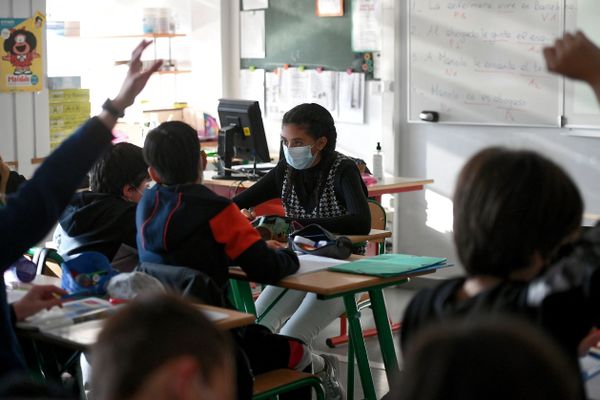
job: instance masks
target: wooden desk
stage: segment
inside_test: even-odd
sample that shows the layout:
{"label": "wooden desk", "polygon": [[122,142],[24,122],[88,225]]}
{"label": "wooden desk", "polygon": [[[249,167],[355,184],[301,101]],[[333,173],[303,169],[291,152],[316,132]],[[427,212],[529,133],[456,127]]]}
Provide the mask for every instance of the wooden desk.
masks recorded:
{"label": "wooden desk", "polygon": [[[283,288],[315,293],[320,300],[342,297],[345,305],[349,328],[349,334],[351,338],[349,350],[349,360],[355,353],[364,394],[366,399],[375,400],[376,396],[361,326],[360,317],[355,298],[356,293],[365,292],[369,293],[377,334],[389,384],[392,385],[392,380],[399,370],[388,315],[382,290],[386,287],[406,282],[412,277],[433,273],[435,270],[407,274],[389,278],[381,278],[373,276],[343,273],[322,270],[315,272],[289,276],[274,284]],[[233,288],[241,291],[241,296],[245,301],[243,307],[246,311],[256,313],[252,299],[251,293],[246,274],[240,268],[231,268],[229,273]],[[348,399],[353,398],[353,364],[348,366]]]}
{"label": "wooden desk", "polygon": [[[33,331],[21,329],[17,329],[19,336],[27,337],[48,343],[60,345],[62,347],[77,351],[84,351],[97,342],[97,338],[107,319],[98,319],[67,326],[59,327],[46,331]],[[255,316],[250,314],[223,308],[205,305],[198,305],[198,310],[227,314],[226,318],[214,321],[215,325],[219,330],[224,331],[243,326],[249,325],[255,322]]]}
{"label": "wooden desk", "polygon": [[[433,180],[429,179],[402,177],[393,177],[389,178],[384,178],[382,182],[379,182],[373,185],[367,186],[369,197],[373,197],[380,202],[382,194],[389,194],[412,191],[422,190],[424,185],[433,183]],[[227,198],[231,198],[240,192],[252,186],[255,182],[246,180],[242,181],[215,180],[211,178],[217,173],[214,171],[205,171],[203,184],[218,194]]]}
{"label": "wooden desk", "polygon": [[349,238],[353,244],[358,243],[369,241],[372,242],[380,242],[392,236],[392,232],[391,231],[375,229],[371,229],[368,235],[344,235]]}

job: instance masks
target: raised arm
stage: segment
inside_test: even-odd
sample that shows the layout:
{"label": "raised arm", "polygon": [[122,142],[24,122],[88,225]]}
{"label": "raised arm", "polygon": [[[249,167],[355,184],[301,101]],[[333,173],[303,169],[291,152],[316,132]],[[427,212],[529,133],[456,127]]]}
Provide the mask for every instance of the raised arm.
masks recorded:
{"label": "raised arm", "polygon": [[[89,120],[48,157],[35,173],[30,181],[26,182],[15,195],[8,198],[6,206],[0,209],[0,269],[4,270],[30,247],[42,240],[56,222],[73,194],[95,161],[110,144],[112,137],[111,130],[119,117],[104,109],[98,116]],[[148,70],[142,71],[140,58],[143,51],[151,42],[144,41],[133,51],[129,70],[118,95],[112,101],[112,109],[118,113],[122,113],[126,107],[132,104],[135,98],[144,87],[149,78],[161,65],[160,61],[155,62]]]}
{"label": "raised arm", "polygon": [[585,36],[582,32],[579,31],[575,34],[566,33],[562,39],[556,40],[553,46],[545,48],[543,51],[549,71],[561,74],[573,79],[581,80],[587,82],[593,89],[599,102],[600,102],[600,49]]}

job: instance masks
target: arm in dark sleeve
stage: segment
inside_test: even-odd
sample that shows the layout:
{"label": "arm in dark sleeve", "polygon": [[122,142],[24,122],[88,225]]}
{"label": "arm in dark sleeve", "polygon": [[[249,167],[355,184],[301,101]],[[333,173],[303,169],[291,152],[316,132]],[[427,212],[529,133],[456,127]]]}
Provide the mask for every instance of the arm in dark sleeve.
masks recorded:
{"label": "arm in dark sleeve", "polygon": [[[535,307],[540,310],[540,316],[543,325],[554,332],[561,342],[577,342],[587,335],[592,327],[600,326],[600,312],[597,307],[600,302],[600,223],[584,235],[573,247],[572,251],[549,267],[542,275],[532,281],[527,288],[525,301],[529,307]],[[569,329],[564,329],[565,323],[568,323]]]}
{"label": "arm in dark sleeve", "polygon": [[258,233],[242,215],[238,207],[234,204],[230,204],[209,221],[211,230],[216,241],[224,245],[226,254],[233,263],[240,266],[246,273],[250,280],[263,283],[274,283],[286,276],[295,273],[299,267],[299,261],[294,252],[289,250],[275,250],[268,248]]}
{"label": "arm in dark sleeve", "polygon": [[343,169],[340,174],[338,187],[340,188],[342,196],[347,208],[347,214],[342,216],[331,218],[303,219],[296,219],[300,224],[305,225],[315,222],[331,232],[351,235],[354,234],[369,234],[371,227],[371,217],[367,197],[366,190],[358,169],[353,165]]}
{"label": "arm in dark sleeve", "polygon": [[0,258],[0,267],[3,271],[18,257],[31,247],[43,239],[56,222],[76,189],[100,154],[109,146],[112,139],[112,133],[96,118],[92,118],[83,125],[45,160],[28,182],[24,183],[16,194],[8,198],[6,206],[0,209],[0,241],[1,245]]}
{"label": "arm in dark sleeve", "polygon": [[120,225],[122,228],[121,239],[122,243],[137,249],[137,238],[136,215],[136,208],[133,204],[123,215],[120,219]]}
{"label": "arm in dark sleeve", "polygon": [[280,197],[281,193],[277,189],[280,185],[277,184],[277,166],[270,171],[249,188],[243,191],[232,199],[233,202],[237,204],[239,208],[248,208],[256,206],[266,201]]}
{"label": "arm in dark sleeve", "polygon": [[9,176],[7,182],[6,190],[6,194],[10,194],[16,192],[21,185],[27,181],[25,177],[19,174],[15,171],[10,171]]}

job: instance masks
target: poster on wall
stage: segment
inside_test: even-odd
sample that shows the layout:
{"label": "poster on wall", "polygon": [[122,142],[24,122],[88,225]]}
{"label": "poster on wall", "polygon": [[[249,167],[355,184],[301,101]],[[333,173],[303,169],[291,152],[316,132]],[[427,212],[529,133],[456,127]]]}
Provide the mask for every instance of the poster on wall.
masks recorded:
{"label": "poster on wall", "polygon": [[21,18],[0,18],[0,92],[7,92],[26,91],[33,92],[42,90],[43,63],[42,56],[42,36],[45,17],[42,13],[38,12],[32,17],[27,19]]}

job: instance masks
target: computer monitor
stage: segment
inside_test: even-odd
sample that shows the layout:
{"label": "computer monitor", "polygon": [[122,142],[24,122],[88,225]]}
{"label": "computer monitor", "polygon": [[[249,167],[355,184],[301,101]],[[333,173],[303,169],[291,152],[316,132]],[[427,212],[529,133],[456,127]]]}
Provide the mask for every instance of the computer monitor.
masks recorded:
{"label": "computer monitor", "polygon": [[218,136],[219,173],[213,178],[218,179],[236,179],[253,178],[248,176],[237,176],[231,172],[233,158],[253,162],[255,171],[257,162],[271,162],[260,109],[258,101],[230,99],[220,99],[218,109],[221,126]]}

